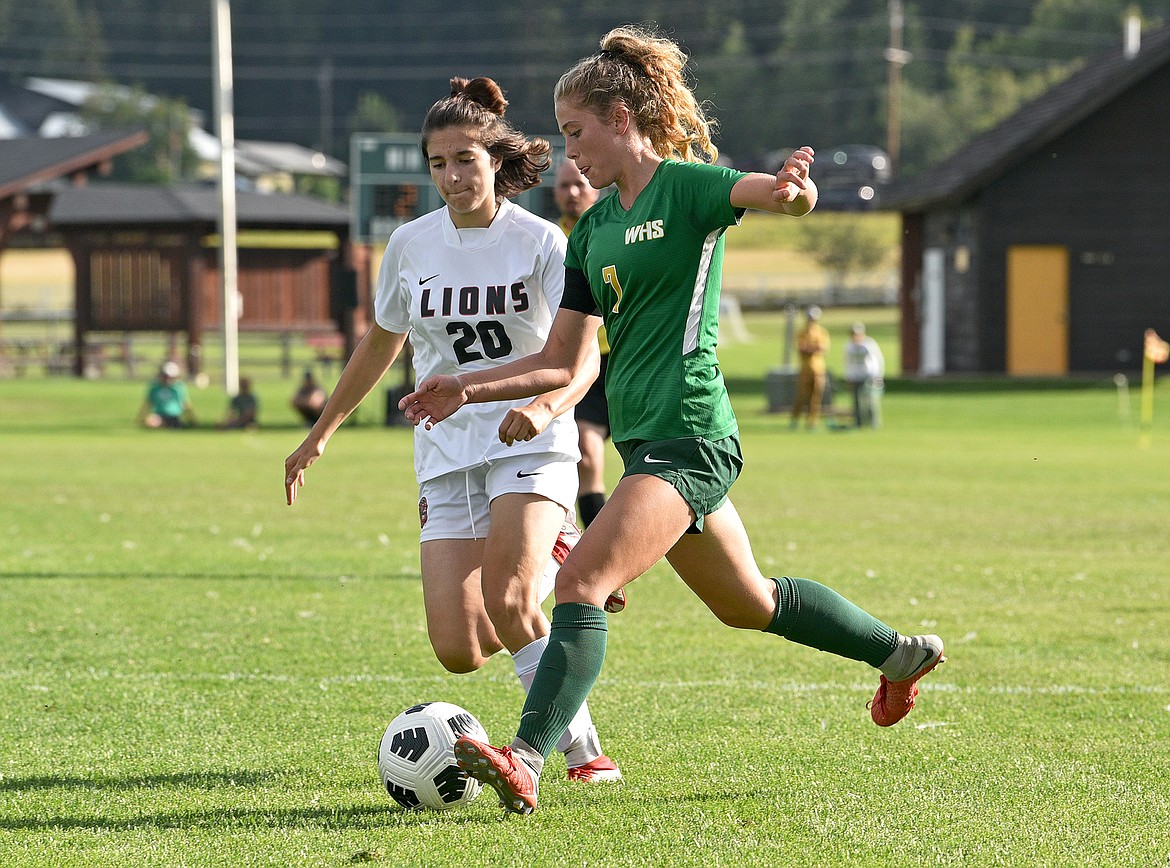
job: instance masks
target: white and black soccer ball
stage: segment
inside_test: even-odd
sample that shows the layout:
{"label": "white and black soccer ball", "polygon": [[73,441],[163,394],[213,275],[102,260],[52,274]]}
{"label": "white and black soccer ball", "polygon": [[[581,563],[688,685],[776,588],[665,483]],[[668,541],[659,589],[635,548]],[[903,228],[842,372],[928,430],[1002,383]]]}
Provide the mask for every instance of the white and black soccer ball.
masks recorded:
{"label": "white and black soccer ball", "polygon": [[397,716],[388,726],[381,740],[378,753],[379,773],[388,793],[398,804],[408,809],[429,808],[443,810],[467,804],[479,794],[482,785],[458,768],[453,751],[454,741],[463,734],[486,742],[488,737],[480,722],[469,712],[455,704],[444,702],[427,702],[410,707]]}

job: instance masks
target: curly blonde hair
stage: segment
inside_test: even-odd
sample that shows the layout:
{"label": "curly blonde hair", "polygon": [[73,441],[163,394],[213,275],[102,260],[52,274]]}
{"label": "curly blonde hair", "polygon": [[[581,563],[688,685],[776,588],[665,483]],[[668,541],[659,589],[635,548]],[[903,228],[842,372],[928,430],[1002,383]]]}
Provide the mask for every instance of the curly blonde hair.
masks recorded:
{"label": "curly blonde hair", "polygon": [[455,76],[450,80],[451,94],[432,105],[424,118],[421,134],[421,144],[424,160],[429,160],[428,143],[431,135],[439,130],[457,127],[468,131],[491,156],[501,161],[501,168],[496,172],[494,192],[498,199],[511,197],[541,184],[541,173],[549,169],[551,146],[547,140],[537,137],[529,139],[503,118],[508,104],[499,85],[492,78],[480,77],[470,80]]}
{"label": "curly blonde hair", "polygon": [[600,40],[600,53],[582,59],[561,76],[554,90],[554,101],[568,100],[601,117],[608,117],[617,106],[625,106],[634,116],[638,129],[649,138],[656,153],[662,158],[693,162],[715,162],[719,152],[711,139],[718,123],[706,115],[687,82],[687,56],[673,40],[640,26],[627,25],[611,30]]}

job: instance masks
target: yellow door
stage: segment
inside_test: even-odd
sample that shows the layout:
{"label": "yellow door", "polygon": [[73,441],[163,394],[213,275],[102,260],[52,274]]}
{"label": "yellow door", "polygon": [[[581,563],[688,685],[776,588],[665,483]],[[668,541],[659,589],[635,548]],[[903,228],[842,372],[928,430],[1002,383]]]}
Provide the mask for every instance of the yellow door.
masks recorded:
{"label": "yellow door", "polygon": [[1007,373],[1018,375],[1052,375],[1068,373],[1068,291],[1069,269],[1067,247],[1051,245],[1021,245],[1008,248],[1007,267]]}

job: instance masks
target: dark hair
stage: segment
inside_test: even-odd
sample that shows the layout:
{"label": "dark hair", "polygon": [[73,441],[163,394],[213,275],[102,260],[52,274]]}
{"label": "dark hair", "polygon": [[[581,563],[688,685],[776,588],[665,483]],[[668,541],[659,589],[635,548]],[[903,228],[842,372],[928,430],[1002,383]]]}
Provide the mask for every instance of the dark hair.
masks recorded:
{"label": "dark hair", "polygon": [[550,167],[550,144],[540,137],[527,138],[503,118],[508,103],[499,85],[491,78],[481,77],[470,80],[457,77],[451,79],[451,94],[438,101],[428,110],[422,125],[421,144],[424,159],[429,161],[428,144],[431,135],[440,130],[457,127],[468,131],[490,155],[501,162],[500,169],[496,172],[494,193],[498,199],[514,196],[540,184],[540,174]]}
{"label": "dark hair", "polygon": [[711,138],[717,122],[707,116],[687,83],[687,56],[676,43],[652,30],[632,25],[614,28],[601,39],[599,52],[579,61],[561,77],[554,89],[554,100],[570,100],[605,120],[618,105],[625,106],[633,115],[639,131],[648,137],[659,157],[698,162],[714,162],[719,153]]}

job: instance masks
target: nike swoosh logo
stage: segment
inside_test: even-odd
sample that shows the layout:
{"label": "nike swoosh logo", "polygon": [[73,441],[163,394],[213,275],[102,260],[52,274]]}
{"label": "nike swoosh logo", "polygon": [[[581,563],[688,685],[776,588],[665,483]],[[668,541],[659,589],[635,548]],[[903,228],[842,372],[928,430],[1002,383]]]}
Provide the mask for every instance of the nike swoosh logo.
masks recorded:
{"label": "nike swoosh logo", "polygon": [[530,472],[517,471],[516,478],[526,478],[538,475],[540,475],[540,471]]}
{"label": "nike swoosh logo", "polygon": [[419,279],[419,284],[420,286],[439,276],[439,274],[437,273],[428,277]]}
{"label": "nike swoosh logo", "polygon": [[651,464],[669,464],[674,463],[670,460],[662,459],[655,459],[649,455],[645,455],[643,459],[644,463]]}
{"label": "nike swoosh logo", "polygon": [[912,671],[913,673],[917,673],[921,668],[927,664],[934,655],[934,651],[928,647],[923,649],[923,656],[919,661]]}

